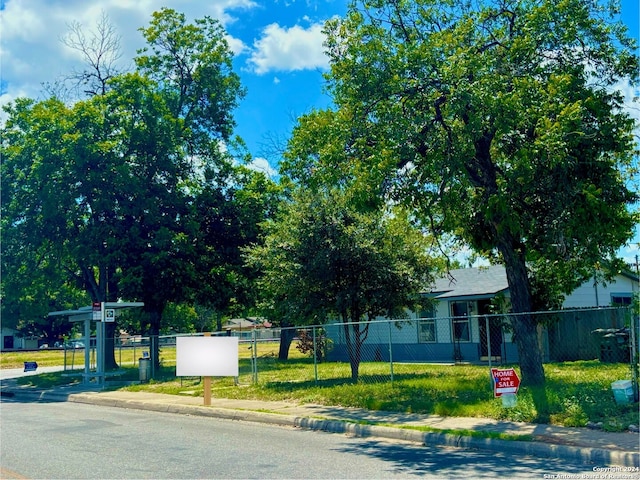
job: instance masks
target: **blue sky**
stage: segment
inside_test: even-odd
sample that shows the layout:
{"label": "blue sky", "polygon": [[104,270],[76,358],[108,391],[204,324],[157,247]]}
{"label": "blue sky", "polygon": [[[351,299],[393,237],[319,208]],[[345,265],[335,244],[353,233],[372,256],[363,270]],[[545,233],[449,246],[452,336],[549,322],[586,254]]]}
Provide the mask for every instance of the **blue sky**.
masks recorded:
{"label": "blue sky", "polygon": [[[235,114],[237,133],[245,140],[257,166],[273,174],[278,159],[273,146],[283,146],[292,128],[296,117],[313,109],[325,107],[330,101],[323,92],[322,73],[328,68],[323,52],[321,26],[328,18],[345,13],[347,0],[165,0],[161,2],[153,0],[0,0],[0,102],[4,104],[20,96],[41,97],[41,83],[51,81],[81,66],[78,56],[59,40],[67,32],[70,22],[79,22],[88,30],[94,28],[102,13],[106,13],[122,38],[123,60],[129,61],[143,44],[138,28],[148,25],[151,13],[163,5],[185,13],[189,21],[207,15],[219,19],[228,32],[230,44],[235,53],[235,68],[248,92]],[[631,35],[640,40],[639,28],[640,14],[637,0],[622,0],[622,20],[628,25]],[[639,233],[631,245],[622,252],[630,260],[638,253]],[[629,112],[640,121],[640,108],[629,101]],[[638,93],[628,88],[627,94],[629,98]]]}

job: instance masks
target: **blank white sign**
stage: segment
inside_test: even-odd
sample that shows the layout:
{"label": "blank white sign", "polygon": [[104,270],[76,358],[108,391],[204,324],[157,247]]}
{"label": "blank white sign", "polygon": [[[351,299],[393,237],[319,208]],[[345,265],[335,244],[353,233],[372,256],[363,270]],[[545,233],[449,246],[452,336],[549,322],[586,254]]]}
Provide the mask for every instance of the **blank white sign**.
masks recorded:
{"label": "blank white sign", "polygon": [[238,358],[238,337],[177,337],[176,350],[176,376],[231,376],[235,377],[239,375]]}

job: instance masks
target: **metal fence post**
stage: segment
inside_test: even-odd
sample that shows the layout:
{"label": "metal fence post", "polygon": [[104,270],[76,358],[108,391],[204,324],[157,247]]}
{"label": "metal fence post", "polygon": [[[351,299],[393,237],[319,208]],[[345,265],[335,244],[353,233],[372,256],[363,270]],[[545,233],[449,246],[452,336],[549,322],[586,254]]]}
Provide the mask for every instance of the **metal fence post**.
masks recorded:
{"label": "metal fence post", "polygon": [[390,373],[390,380],[393,384],[394,378],[393,364],[392,347],[392,332],[391,323],[389,320],[388,324],[389,340],[388,346],[389,344],[389,351]]}
{"label": "metal fence post", "polygon": [[318,347],[316,339],[316,327],[314,326],[313,325],[312,330],[313,348],[314,370],[314,380],[317,385],[318,382],[318,353],[317,349]]}
{"label": "metal fence post", "polygon": [[638,352],[636,324],[636,319],[640,320],[640,297],[638,300],[638,307],[639,312],[637,318],[634,314],[633,308],[630,309],[630,336],[631,350],[630,355],[632,375],[632,381],[634,396],[634,401],[638,401],[638,365],[639,361]]}
{"label": "metal fence post", "polygon": [[258,378],[257,355],[257,346],[256,331],[254,328],[252,331],[252,369],[253,383],[256,384],[258,383]]}
{"label": "metal fence post", "polygon": [[[159,357],[160,353],[159,344],[159,335],[150,335],[150,344],[149,349],[150,347],[151,367],[151,378],[156,378],[156,370],[155,365],[160,361]],[[157,354],[157,358],[155,358]]]}
{"label": "metal fence post", "polygon": [[488,357],[488,361],[490,380],[490,387],[493,391],[493,384],[494,380],[491,372],[492,368],[492,360],[491,339],[491,335],[489,317],[485,315],[485,326],[487,342]]}

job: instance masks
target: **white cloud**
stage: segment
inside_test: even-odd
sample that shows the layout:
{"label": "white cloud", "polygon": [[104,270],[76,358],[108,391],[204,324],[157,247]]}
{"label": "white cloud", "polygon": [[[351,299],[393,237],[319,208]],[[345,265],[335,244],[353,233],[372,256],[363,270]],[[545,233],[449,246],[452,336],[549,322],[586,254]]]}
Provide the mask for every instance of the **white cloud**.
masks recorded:
{"label": "white cloud", "polygon": [[36,39],[46,30],[43,18],[37,15],[37,13],[31,9],[28,9],[25,3],[15,2],[9,2],[7,3],[2,15],[3,20],[7,17],[11,18],[10,22],[2,21],[3,38],[16,38],[26,42],[32,39]]}
{"label": "white cloud", "polygon": [[248,49],[247,48],[243,41],[237,38],[227,35],[225,38],[228,44],[230,49],[235,56],[239,55]]}
{"label": "white cloud", "polygon": [[[618,252],[618,256],[623,259],[626,263],[631,265],[635,264],[637,256],[640,256],[640,243],[630,243],[624,247]],[[637,237],[635,240],[639,240]]]}
{"label": "white cloud", "polygon": [[249,60],[256,74],[262,74],[272,71],[290,71],[321,68],[325,70],[328,66],[328,59],[324,52],[323,42],[325,38],[322,32],[323,24],[314,24],[306,29],[298,25],[288,28],[284,28],[275,23],[265,26],[262,37],[254,42],[254,50]]}
{"label": "white cloud", "polygon": [[277,175],[277,171],[273,168],[265,158],[259,157],[255,157],[248,165],[247,163],[247,168],[264,173],[267,177],[272,178]]}
{"label": "white cloud", "polygon": [[[217,19],[224,25],[237,21],[230,13],[237,9],[246,10],[257,6],[252,0],[218,0],[206,3],[190,0],[166,0],[161,4],[154,0],[93,0],[89,2],[85,0],[6,0],[0,14],[0,51],[2,55],[2,79],[5,98],[13,99],[19,96],[38,98],[42,96],[42,83],[52,82],[73,71],[83,67],[78,54],[68,48],[59,40],[69,32],[69,25],[74,22],[80,23],[84,31],[88,33],[94,30],[104,11],[121,39],[123,69],[129,69],[137,50],[145,44],[139,29],[148,25],[153,12],[164,6],[184,13],[188,21],[207,15]],[[246,49],[242,41],[228,35],[227,40],[232,51],[236,54]]]}
{"label": "white cloud", "polygon": [[612,87],[612,89],[621,92],[624,98],[624,109],[636,122],[636,126],[637,130],[640,130],[640,104],[638,98],[640,95],[640,90],[637,88],[629,84],[629,82],[625,80],[621,80]]}

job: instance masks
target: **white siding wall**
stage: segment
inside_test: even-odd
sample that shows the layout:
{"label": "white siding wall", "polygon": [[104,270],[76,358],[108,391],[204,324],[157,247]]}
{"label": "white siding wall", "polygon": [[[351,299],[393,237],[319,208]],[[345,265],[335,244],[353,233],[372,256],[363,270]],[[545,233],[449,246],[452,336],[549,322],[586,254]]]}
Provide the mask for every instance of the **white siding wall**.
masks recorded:
{"label": "white siding wall", "polygon": [[436,318],[446,318],[450,316],[449,307],[449,302],[447,301],[438,301],[435,308],[436,310]]}
{"label": "white siding wall", "polygon": [[449,318],[450,314],[449,309],[449,301],[438,301],[435,308],[436,314],[436,333],[437,343],[450,343],[452,340],[451,323]]}
{"label": "white siding wall", "polygon": [[605,307],[611,305],[611,298],[612,294],[628,294],[637,291],[637,283],[631,279],[622,275],[618,275],[615,280],[604,285],[600,282],[595,288],[593,279],[589,280],[579,287],[570,295],[566,297],[563,307],[568,309],[573,308],[596,307]]}

